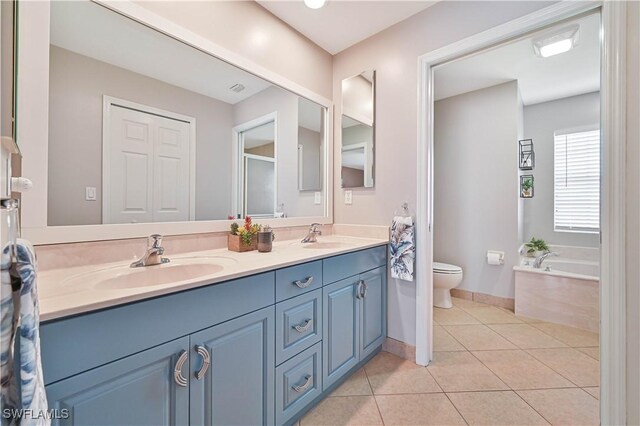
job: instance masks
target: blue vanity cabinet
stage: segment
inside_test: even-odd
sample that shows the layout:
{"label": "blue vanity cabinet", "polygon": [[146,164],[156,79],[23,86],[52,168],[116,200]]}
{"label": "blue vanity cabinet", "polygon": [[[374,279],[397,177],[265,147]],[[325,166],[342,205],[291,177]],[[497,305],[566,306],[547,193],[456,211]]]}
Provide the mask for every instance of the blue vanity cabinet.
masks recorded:
{"label": "blue vanity cabinet", "polygon": [[360,306],[359,301],[356,297],[357,279],[347,279],[325,286],[323,291],[323,388],[326,389],[339,379],[357,364],[359,347],[359,326]]}
{"label": "blue vanity cabinet", "polygon": [[362,284],[362,291],[360,315],[360,345],[359,347],[360,359],[363,359],[380,347],[386,338],[386,300],[387,296],[386,285],[387,274],[386,267],[381,267],[360,275],[360,280]]}
{"label": "blue vanity cabinet", "polygon": [[[183,337],[50,385],[46,387],[49,409],[55,410],[61,418],[67,413],[69,417],[52,420],[54,425],[189,425],[189,391],[185,380],[181,386],[173,375],[180,358],[184,363],[177,373],[186,378],[189,374],[190,369],[188,352],[189,348],[189,337]],[[82,350],[82,345],[76,346],[76,350]]]}
{"label": "blue vanity cabinet", "polygon": [[[275,347],[274,307],[272,306],[190,335],[191,351],[192,375],[190,379],[190,425],[265,425],[274,423],[274,397],[275,385],[274,381]],[[208,354],[210,364],[207,369],[205,363],[206,355],[201,355],[199,351]]]}

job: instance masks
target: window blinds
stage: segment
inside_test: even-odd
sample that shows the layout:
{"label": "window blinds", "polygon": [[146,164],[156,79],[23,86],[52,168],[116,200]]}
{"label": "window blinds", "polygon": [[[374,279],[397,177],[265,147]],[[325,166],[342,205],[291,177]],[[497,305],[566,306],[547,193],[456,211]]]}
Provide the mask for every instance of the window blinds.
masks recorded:
{"label": "window blinds", "polygon": [[592,130],[572,133],[558,132],[554,135],[554,229],[558,231],[566,231],[590,233],[598,233],[600,228],[600,130]]}

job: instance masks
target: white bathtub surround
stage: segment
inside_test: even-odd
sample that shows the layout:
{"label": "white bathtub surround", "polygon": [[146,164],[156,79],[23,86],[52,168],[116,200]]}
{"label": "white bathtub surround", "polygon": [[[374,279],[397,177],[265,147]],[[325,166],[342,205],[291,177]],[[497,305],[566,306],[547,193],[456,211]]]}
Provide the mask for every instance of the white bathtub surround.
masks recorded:
{"label": "white bathtub surround", "polygon": [[514,267],[516,284],[515,309],[516,314],[549,322],[562,324],[595,332],[599,332],[600,326],[600,285],[598,277],[577,274],[569,272],[557,271],[545,272],[544,269],[536,269],[524,267]]}
{"label": "white bathtub surround", "polygon": [[[123,272],[130,273],[129,262],[121,260],[83,266],[63,267],[42,272],[39,277],[40,319],[44,321],[153,297],[238,278],[317,259],[364,249],[388,243],[388,239],[378,239],[323,235],[318,243],[303,245],[298,238],[291,240],[279,240],[274,243],[272,251],[268,253],[252,252],[238,253],[229,251],[225,248],[192,250],[178,254],[165,250],[165,256],[173,260],[169,263],[135,270],[135,285],[119,284],[128,277],[119,277]],[[202,269],[203,273],[193,278],[185,279],[179,268],[190,266]],[[101,282],[107,281],[113,284],[101,289],[100,285],[82,277],[100,273]],[[145,286],[144,280],[154,281]],[[165,273],[176,277],[168,279]],[[219,264],[223,266],[217,269],[212,267]],[[140,254],[144,253],[144,247],[140,247]],[[110,250],[116,248],[110,245]]]}

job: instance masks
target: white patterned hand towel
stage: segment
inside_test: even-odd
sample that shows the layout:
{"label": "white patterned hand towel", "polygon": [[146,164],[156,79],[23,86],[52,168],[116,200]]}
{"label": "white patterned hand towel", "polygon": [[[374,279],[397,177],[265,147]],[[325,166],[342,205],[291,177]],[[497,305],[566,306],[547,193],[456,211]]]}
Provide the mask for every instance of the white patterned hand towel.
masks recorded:
{"label": "white patterned hand towel", "polygon": [[[9,424],[32,425],[50,425],[46,412],[48,408],[44,384],[41,362],[39,330],[39,309],[37,289],[37,267],[35,253],[32,245],[28,241],[17,239],[17,263],[13,265],[9,246],[4,248],[2,254],[2,295],[1,304],[3,309],[0,335],[0,339],[3,344],[1,356],[2,372],[1,400],[3,409],[18,409],[22,414],[22,418],[4,419],[9,420]],[[20,331],[20,339],[19,358],[17,359],[13,349],[18,326]],[[13,374],[15,362],[19,362],[20,387]],[[9,297],[8,292],[11,288],[12,280],[14,285],[13,294]],[[11,311],[11,318],[6,317],[5,307]]]}
{"label": "white patterned hand towel", "polygon": [[414,221],[412,217],[406,216],[395,216],[392,222],[390,244],[391,272],[392,278],[396,278],[407,281],[414,281],[415,244],[414,235]]}

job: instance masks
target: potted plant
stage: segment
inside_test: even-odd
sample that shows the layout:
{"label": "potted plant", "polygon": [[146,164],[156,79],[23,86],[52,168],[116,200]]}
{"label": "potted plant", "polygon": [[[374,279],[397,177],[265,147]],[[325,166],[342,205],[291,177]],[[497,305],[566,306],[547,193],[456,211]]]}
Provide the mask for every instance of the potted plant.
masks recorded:
{"label": "potted plant", "polygon": [[541,254],[549,252],[549,248],[546,242],[542,239],[537,239],[534,236],[528,243],[524,244],[527,249],[527,256],[532,257],[536,257]]}
{"label": "potted plant", "polygon": [[230,232],[228,236],[228,249],[232,251],[241,252],[251,251],[257,249],[257,235],[261,228],[261,226],[257,224],[252,224],[251,217],[246,215],[243,226],[240,226],[235,222],[230,225]]}
{"label": "potted plant", "polygon": [[524,198],[532,198],[533,196],[533,178],[528,176],[527,177],[523,177],[521,184],[521,197]]}

